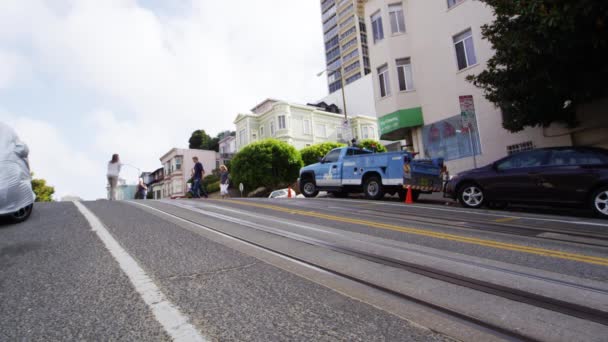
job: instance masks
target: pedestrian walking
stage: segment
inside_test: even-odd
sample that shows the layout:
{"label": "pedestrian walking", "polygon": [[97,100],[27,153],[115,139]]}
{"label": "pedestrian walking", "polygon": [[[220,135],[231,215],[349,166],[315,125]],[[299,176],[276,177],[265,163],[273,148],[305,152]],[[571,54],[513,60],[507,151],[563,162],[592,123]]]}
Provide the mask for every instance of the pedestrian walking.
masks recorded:
{"label": "pedestrian walking", "polygon": [[138,191],[138,198],[144,200],[147,198],[148,188],[144,181],[142,177],[139,178]]}
{"label": "pedestrian walking", "polygon": [[229,197],[228,189],[229,183],[229,173],[227,167],[224,165],[220,165],[220,193],[223,200],[227,195]]}
{"label": "pedestrian walking", "polygon": [[120,162],[119,155],[113,153],[111,161],[108,162],[107,171],[107,177],[110,189],[109,200],[116,200],[116,190],[118,182],[118,177],[120,173],[122,165]]}
{"label": "pedestrian walking", "polygon": [[[192,190],[193,198],[200,198],[201,196],[202,180],[205,173],[202,163],[199,162],[198,157],[194,156],[192,159],[195,164],[191,172],[192,178],[193,179],[192,184]],[[208,197],[204,188],[202,190],[202,195],[206,198]]]}

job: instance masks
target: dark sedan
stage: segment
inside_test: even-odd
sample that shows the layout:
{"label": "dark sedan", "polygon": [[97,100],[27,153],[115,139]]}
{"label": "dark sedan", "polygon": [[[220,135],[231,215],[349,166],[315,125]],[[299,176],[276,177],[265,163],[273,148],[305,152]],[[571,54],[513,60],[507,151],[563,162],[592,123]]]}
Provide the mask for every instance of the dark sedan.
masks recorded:
{"label": "dark sedan", "polygon": [[477,208],[487,205],[491,207],[500,207],[510,203],[551,204],[588,207],[601,217],[608,218],[608,150],[590,147],[557,147],[532,150],[511,155],[484,167],[464,172],[451,179],[446,186],[446,196],[456,199],[465,207]]}

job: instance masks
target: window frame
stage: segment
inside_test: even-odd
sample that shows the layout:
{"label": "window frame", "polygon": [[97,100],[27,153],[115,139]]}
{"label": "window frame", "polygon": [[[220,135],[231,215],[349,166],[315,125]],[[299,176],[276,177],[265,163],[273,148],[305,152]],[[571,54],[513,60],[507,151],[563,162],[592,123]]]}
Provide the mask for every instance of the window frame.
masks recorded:
{"label": "window frame", "polygon": [[312,135],[312,123],[310,119],[303,119],[303,134],[306,135]]}
{"label": "window frame", "polygon": [[280,130],[287,129],[286,118],[286,116],[284,115],[279,115],[278,118],[278,130]]}
{"label": "window frame", "polygon": [[[395,59],[398,82],[398,87],[399,91],[407,92],[415,90],[415,87],[413,79],[413,70],[411,61],[411,57],[405,57],[403,58]],[[401,77],[403,77],[403,81],[404,83],[405,89],[402,89],[401,85]],[[407,70],[406,66],[409,66],[409,78],[408,75]],[[410,87],[407,87],[409,83]]]}
{"label": "window frame", "polygon": [[370,17],[372,29],[373,43],[375,44],[378,42],[382,41],[384,38],[383,25],[382,20],[381,11],[377,11],[377,12],[371,15]]}
{"label": "window frame", "polygon": [[[495,167],[497,171],[502,172],[514,170],[518,170],[530,168],[542,167],[547,165],[551,156],[550,151],[546,150],[538,149],[534,150],[516,153],[500,160],[495,163]],[[542,157],[539,165],[530,165],[514,167],[506,168],[501,168],[501,164],[508,162],[514,159],[519,158],[526,155],[532,154],[535,153],[540,153],[544,154]]]}
{"label": "window frame", "polygon": [[[448,10],[453,8],[464,2],[466,0],[447,0],[447,4]],[[452,2],[451,6],[450,3],[450,2]]]}
{"label": "window frame", "polygon": [[[394,35],[402,34],[406,32],[405,17],[402,1],[397,3],[389,4],[388,6],[389,20],[391,28],[391,34]],[[393,18],[397,27],[397,31],[394,30],[393,23]],[[399,19],[401,19],[401,24],[404,27],[400,27]]]}
{"label": "window frame", "polygon": [[[387,97],[391,95],[390,86],[390,82],[388,66],[389,65],[385,64],[377,68],[379,85],[379,90],[380,98],[384,98]],[[382,94],[383,92],[383,85],[384,87],[384,95]]]}
{"label": "window frame", "polygon": [[[473,33],[471,28],[469,28],[457,34],[452,37],[453,45],[455,49],[456,59],[458,71],[462,71],[471,67],[478,64],[478,59],[476,54],[474,41],[473,37]],[[462,43],[463,54],[465,59],[464,61],[466,65],[461,68],[459,59],[458,55],[458,45]],[[471,40],[470,41],[472,52],[472,56],[475,58],[474,63],[469,62],[469,54],[467,50],[467,40]],[[462,36],[465,36],[457,41],[456,39]],[[466,35],[467,32],[470,35]]]}

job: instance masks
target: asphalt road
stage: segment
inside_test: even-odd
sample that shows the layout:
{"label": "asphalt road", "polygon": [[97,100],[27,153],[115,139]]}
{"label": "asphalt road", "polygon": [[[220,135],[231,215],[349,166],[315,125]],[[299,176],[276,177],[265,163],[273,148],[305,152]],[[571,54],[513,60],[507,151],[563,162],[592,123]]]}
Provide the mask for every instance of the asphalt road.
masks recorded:
{"label": "asphalt road", "polygon": [[[181,339],[172,326],[192,326],[204,341],[409,341],[488,340],[514,339],[509,330],[537,340],[602,340],[608,333],[602,317],[608,317],[608,222],[588,218],[491,211],[475,211],[447,206],[420,204],[406,206],[396,202],[329,199],[186,200],[123,202],[83,202],[85,209],[94,215],[124,253],[114,251],[74,203],[39,204],[25,224],[0,224],[0,341],[27,340],[144,340],[149,341]],[[454,284],[389,264],[372,256],[411,263],[427,268],[464,276],[590,309],[596,320],[578,316]],[[172,324],[170,314],[158,314],[157,301],[149,299],[146,289],[161,295],[187,322]],[[131,258],[139,268],[141,275],[122,258]],[[482,325],[505,328],[503,333]],[[472,317],[481,325],[466,320]]]}

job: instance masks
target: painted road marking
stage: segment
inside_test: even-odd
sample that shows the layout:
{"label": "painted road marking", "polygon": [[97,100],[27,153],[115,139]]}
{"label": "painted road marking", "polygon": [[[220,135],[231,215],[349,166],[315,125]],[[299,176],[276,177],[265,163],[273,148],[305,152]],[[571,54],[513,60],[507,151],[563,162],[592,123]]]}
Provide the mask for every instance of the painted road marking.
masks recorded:
{"label": "painted road marking", "polygon": [[159,322],[170,337],[175,341],[181,341],[185,342],[190,341],[207,341],[189,322],[188,317],[182,314],[177,306],[170,302],[166,298],[149,276],[145,272],[120,244],[115,240],[99,219],[80,202],[73,202],[85,218],[117,262],[122,270],[128,277],[135,289],[154,314],[155,318]]}
{"label": "painted road marking", "polygon": [[[501,218],[508,217],[516,217],[520,219],[550,222],[565,223],[571,224],[593,226],[604,227],[608,227],[608,223],[603,223],[580,221],[575,221],[560,219],[553,219],[529,216],[518,216],[502,214],[495,214],[478,211],[474,211],[462,209],[452,209],[433,206],[427,206],[411,204],[406,207],[450,212],[459,213],[463,213],[482,216],[497,217]],[[404,208],[403,204],[381,202],[371,203],[371,205],[382,206],[394,206]],[[332,198],[331,201],[339,201],[349,203],[361,203],[361,200],[337,199]]]}
{"label": "painted road marking", "polygon": [[581,262],[605,266],[608,266],[608,258],[597,257],[579,254],[513,244],[496,241],[462,236],[451,234],[435,232],[416,228],[406,227],[365,220],[353,219],[310,211],[297,210],[271,205],[231,200],[224,200],[226,202],[268,209],[283,212],[287,212],[304,216],[319,218],[340,222],[349,223],[376,228],[396,231],[429,237],[471,244],[500,249],[532,254]]}
{"label": "painted road marking", "polygon": [[506,218],[502,218],[494,220],[494,222],[502,223],[514,221],[519,219],[519,217],[504,217]]}

